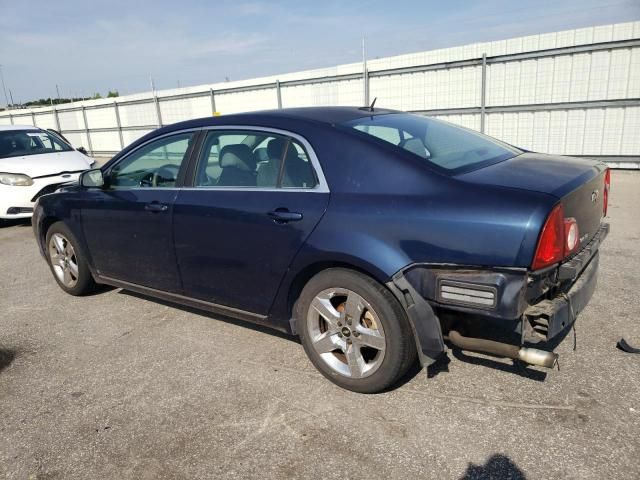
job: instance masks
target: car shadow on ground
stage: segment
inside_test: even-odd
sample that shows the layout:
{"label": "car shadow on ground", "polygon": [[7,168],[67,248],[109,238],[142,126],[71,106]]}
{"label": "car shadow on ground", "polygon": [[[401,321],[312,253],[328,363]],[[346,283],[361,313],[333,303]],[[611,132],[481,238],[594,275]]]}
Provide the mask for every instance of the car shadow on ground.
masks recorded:
{"label": "car shadow on ground", "polygon": [[[285,333],[270,327],[245,321],[172,302],[128,290],[121,289],[117,293],[134,297],[209,318],[213,320],[220,321],[274,336],[294,343],[301,344],[298,336]],[[463,362],[479,365],[518,375],[528,379],[541,382],[547,378],[547,372],[532,369],[528,365],[518,361],[514,361],[510,364],[504,363],[504,359],[498,356],[495,361],[485,354],[481,357],[466,353],[456,347],[449,346],[449,350],[456,359]],[[444,354],[433,364],[426,369],[426,375],[430,378],[449,371],[448,365],[452,362],[448,355]],[[394,390],[410,382],[423,370],[417,360],[403,377],[388,390]],[[100,284],[96,293],[107,292],[116,288]]]}
{"label": "car shadow on ground", "polygon": [[476,465],[470,462],[461,480],[480,480],[499,479],[522,480],[526,479],[524,472],[507,456],[500,454],[493,454],[484,465]]}
{"label": "car shadow on ground", "polygon": [[14,359],[15,359],[16,353],[15,351],[10,349],[0,348],[0,372],[11,364]]}
{"label": "car shadow on ground", "polygon": [[219,314],[187,306],[131,291],[122,289],[117,293],[142,299],[166,306],[209,318],[214,320],[221,321],[249,329],[281,338],[296,343],[301,344],[297,336],[290,335],[270,327],[245,321]]}
{"label": "car shadow on ground", "polygon": [[0,229],[14,226],[23,227],[31,227],[31,221],[30,217],[25,219],[21,219],[9,220],[0,219]]}
{"label": "car shadow on ground", "polygon": [[483,356],[478,356],[474,353],[466,352],[456,347],[452,347],[450,351],[456,359],[462,362],[478,365],[513,374],[536,381],[541,382],[546,379],[547,373],[543,371],[533,369],[527,364],[517,360],[511,360],[511,363],[504,363],[504,357],[496,357],[496,359],[488,358],[490,354],[480,354]]}

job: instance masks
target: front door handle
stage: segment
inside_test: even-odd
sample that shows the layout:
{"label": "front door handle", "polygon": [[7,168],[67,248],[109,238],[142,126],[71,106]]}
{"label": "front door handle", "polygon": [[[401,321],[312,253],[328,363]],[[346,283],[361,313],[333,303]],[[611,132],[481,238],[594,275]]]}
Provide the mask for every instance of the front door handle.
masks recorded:
{"label": "front door handle", "polygon": [[275,210],[268,212],[269,217],[273,219],[277,223],[281,224],[290,222],[295,221],[299,221],[303,219],[303,214],[296,212],[291,212],[285,208],[279,208]]}
{"label": "front door handle", "polygon": [[164,212],[168,210],[168,205],[159,203],[160,202],[152,202],[145,205],[144,209],[148,211],[156,213],[160,212]]}

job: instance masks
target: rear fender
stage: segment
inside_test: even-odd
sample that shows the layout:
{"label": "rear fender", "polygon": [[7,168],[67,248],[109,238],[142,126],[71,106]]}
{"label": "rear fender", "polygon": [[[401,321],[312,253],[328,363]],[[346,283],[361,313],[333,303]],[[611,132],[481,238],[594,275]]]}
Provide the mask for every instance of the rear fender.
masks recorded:
{"label": "rear fender", "polygon": [[386,285],[394,294],[405,310],[413,331],[420,363],[423,367],[427,367],[435,362],[442,353],[446,351],[440,323],[428,302],[414,289],[404,276],[403,272],[398,272]]}

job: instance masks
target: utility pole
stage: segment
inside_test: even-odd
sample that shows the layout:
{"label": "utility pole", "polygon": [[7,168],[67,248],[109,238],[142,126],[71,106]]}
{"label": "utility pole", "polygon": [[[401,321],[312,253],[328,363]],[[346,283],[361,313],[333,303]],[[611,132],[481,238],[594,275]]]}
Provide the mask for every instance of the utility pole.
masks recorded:
{"label": "utility pole", "polygon": [[9,94],[12,108],[15,105],[14,102],[12,95],[12,92],[10,88],[9,90]]}
{"label": "utility pole", "polygon": [[7,96],[7,92],[6,88],[3,74],[2,70],[2,66],[0,63],[0,79],[2,83],[3,90],[5,99],[5,102],[7,106],[7,109],[9,106],[9,100]]}

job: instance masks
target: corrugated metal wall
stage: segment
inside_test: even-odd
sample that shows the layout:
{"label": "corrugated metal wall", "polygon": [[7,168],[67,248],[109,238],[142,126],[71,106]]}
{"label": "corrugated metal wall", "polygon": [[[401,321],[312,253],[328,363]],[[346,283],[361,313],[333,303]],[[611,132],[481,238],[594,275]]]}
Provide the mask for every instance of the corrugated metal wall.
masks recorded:
{"label": "corrugated metal wall", "polygon": [[488,134],[530,150],[551,153],[600,157],[615,166],[640,167],[640,21],[544,34],[377,59],[368,62],[366,72],[361,63],[241,81],[138,94],[111,99],[89,101],[49,108],[0,112],[0,124],[34,124],[41,127],[59,129],[76,145],[83,145],[96,154],[111,154],[154,128],[186,119],[208,116],[216,112],[223,114],[264,109],[316,105],[362,105],[377,97],[377,106],[429,114]]}

